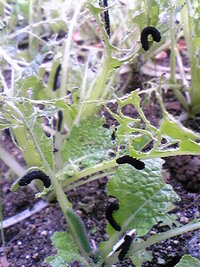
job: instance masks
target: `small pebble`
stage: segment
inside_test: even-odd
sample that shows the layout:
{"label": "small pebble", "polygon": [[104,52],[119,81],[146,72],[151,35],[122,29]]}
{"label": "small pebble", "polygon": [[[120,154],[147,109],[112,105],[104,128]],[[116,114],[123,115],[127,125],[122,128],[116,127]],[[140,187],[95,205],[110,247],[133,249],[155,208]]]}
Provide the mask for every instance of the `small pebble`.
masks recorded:
{"label": "small pebble", "polygon": [[198,211],[197,210],[195,214],[198,219],[200,216],[200,212]]}
{"label": "small pebble", "polygon": [[181,217],[180,220],[181,223],[188,223],[189,221],[190,220],[186,217]]}
{"label": "small pebble", "polygon": [[36,252],[32,257],[34,259],[40,258],[39,257],[39,253]]}
{"label": "small pebble", "polygon": [[44,229],[41,233],[41,236],[47,236],[48,234],[49,233],[45,230]]}

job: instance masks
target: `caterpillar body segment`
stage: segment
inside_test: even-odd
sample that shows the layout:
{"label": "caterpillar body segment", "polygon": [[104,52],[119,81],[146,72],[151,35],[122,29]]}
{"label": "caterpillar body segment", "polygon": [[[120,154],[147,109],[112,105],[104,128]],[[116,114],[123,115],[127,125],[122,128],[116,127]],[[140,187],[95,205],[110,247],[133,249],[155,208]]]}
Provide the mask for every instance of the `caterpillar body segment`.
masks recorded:
{"label": "caterpillar body segment", "polygon": [[[103,12],[103,20],[105,27],[106,32],[109,38],[110,38],[110,24],[109,11],[107,10]],[[100,6],[104,7],[108,7],[108,1],[106,0],[100,0],[99,3]]]}
{"label": "caterpillar body segment", "polygon": [[132,241],[132,237],[128,235],[127,234],[124,238],[124,242],[121,246],[121,250],[118,256],[118,259],[121,261],[123,261],[131,245]]}
{"label": "caterpillar body segment", "polygon": [[113,217],[113,212],[119,209],[119,204],[116,204],[114,203],[112,204],[107,208],[106,213],[106,218],[112,227],[117,231],[121,231],[121,226],[117,223]]}
{"label": "caterpillar body segment", "polygon": [[58,118],[57,129],[59,133],[61,130],[63,118],[63,113],[60,109],[58,112]]}
{"label": "caterpillar body segment", "polygon": [[54,93],[57,89],[57,85],[58,79],[61,69],[61,64],[59,64],[56,70],[55,77],[54,78],[53,89]]}

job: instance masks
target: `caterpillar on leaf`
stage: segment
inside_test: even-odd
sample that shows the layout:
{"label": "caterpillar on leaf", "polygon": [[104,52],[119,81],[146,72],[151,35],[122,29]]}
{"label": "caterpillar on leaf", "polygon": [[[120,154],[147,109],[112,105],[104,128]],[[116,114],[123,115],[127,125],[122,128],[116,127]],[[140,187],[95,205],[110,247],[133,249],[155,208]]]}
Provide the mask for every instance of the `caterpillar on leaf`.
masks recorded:
{"label": "caterpillar on leaf", "polygon": [[141,170],[145,168],[145,164],[141,161],[132,157],[128,156],[130,155],[127,155],[120,157],[115,161],[119,164],[126,164],[126,163],[131,165],[137,169],[137,170]]}
{"label": "caterpillar on leaf", "polygon": [[140,38],[143,49],[146,51],[149,49],[148,36],[149,35],[151,35],[154,41],[156,42],[160,42],[161,40],[161,35],[159,31],[154,27],[150,26],[148,26],[144,28],[141,33],[141,38]]}
{"label": "caterpillar on leaf", "polygon": [[[103,12],[103,19],[105,26],[106,32],[109,38],[110,38],[110,24],[109,11],[107,10]],[[102,1],[102,0],[99,1],[100,6],[104,7],[108,7],[108,5],[107,0],[103,0],[103,4]]]}
{"label": "caterpillar on leaf", "polygon": [[117,231],[121,231],[121,226],[117,223],[113,217],[113,211],[115,211],[119,209],[119,204],[115,203],[112,204],[107,208],[106,213],[106,218],[112,227]]}
{"label": "caterpillar on leaf", "polygon": [[21,178],[18,183],[20,187],[21,186],[25,186],[29,184],[34,180],[37,179],[41,180],[46,188],[47,188],[51,186],[51,181],[49,177],[43,172],[39,170],[37,171],[33,171],[28,173]]}
{"label": "caterpillar on leaf", "polygon": [[113,255],[115,253],[119,251],[118,257],[119,261],[123,261],[125,259],[126,255],[128,252],[132,243],[134,240],[136,236],[136,229],[131,229],[133,230],[127,231],[127,233],[123,236],[125,237],[121,238],[113,248],[112,252],[108,255],[108,257]]}

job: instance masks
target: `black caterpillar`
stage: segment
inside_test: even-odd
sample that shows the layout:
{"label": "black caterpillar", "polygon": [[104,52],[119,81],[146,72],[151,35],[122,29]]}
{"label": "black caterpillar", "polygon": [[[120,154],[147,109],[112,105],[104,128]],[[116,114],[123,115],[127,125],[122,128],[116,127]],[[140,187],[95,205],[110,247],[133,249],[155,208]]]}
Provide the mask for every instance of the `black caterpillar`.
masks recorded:
{"label": "black caterpillar", "polygon": [[[104,14],[103,17],[105,18],[103,18],[105,26],[106,32],[109,38],[110,38],[110,25],[109,12],[107,9],[105,12],[104,10]],[[108,7],[108,5],[107,0],[103,0],[103,7]],[[102,0],[99,1],[100,6],[102,6],[101,2]]]}
{"label": "black caterpillar", "polygon": [[116,162],[119,164],[124,164],[126,163],[131,165],[137,169],[137,170],[141,170],[145,168],[145,164],[141,161],[131,157],[128,155],[124,155],[126,156],[123,156],[117,159]]}
{"label": "black caterpillar", "polygon": [[149,49],[148,36],[149,35],[151,35],[154,41],[156,42],[160,42],[161,38],[161,34],[160,33],[156,28],[151,26],[148,26],[144,28],[141,33],[141,43],[144,50],[147,51]]}
{"label": "black caterpillar", "polygon": [[114,130],[111,135],[111,140],[115,140],[116,138],[116,134],[115,130]]}
{"label": "black caterpillar", "polygon": [[19,180],[19,186],[25,186],[29,184],[34,180],[37,179],[41,180],[46,188],[50,187],[51,186],[51,182],[49,177],[43,172],[39,170],[37,171],[33,171],[29,173],[28,173]]}
{"label": "black caterpillar", "polygon": [[110,257],[113,253],[117,253],[115,252],[120,251],[118,255],[118,257],[119,261],[123,261],[126,256],[126,255],[128,252],[132,243],[136,236],[136,229],[131,229],[133,230],[128,231],[124,237],[118,241],[118,243],[113,247],[113,251],[109,254]]}
{"label": "black caterpillar", "polygon": [[56,91],[57,89],[57,83],[59,74],[61,70],[61,64],[59,64],[56,70],[55,76],[54,79],[53,87],[53,91]]}
{"label": "black caterpillar", "polygon": [[123,241],[122,245],[115,251],[119,251],[121,248],[121,250],[118,256],[119,261],[123,261],[131,245],[133,239],[132,236],[128,235],[125,235],[124,239],[124,243]]}
{"label": "black caterpillar", "polygon": [[57,129],[59,133],[61,130],[62,123],[63,117],[63,113],[60,109],[58,112],[58,120]]}
{"label": "black caterpillar", "polygon": [[121,226],[114,220],[113,215],[113,211],[115,211],[119,209],[119,204],[116,203],[115,205],[114,203],[112,204],[107,208],[106,213],[106,218],[112,227],[117,231],[121,231]]}

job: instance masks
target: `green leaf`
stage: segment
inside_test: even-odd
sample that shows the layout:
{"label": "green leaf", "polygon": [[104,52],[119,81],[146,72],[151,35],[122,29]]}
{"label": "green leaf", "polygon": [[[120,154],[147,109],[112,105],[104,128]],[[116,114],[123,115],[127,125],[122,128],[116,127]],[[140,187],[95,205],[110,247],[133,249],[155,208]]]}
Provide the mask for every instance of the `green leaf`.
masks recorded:
{"label": "green leaf", "polygon": [[111,135],[112,131],[107,129],[103,127],[105,120],[97,116],[92,116],[88,118],[81,121],[79,127],[75,125],[72,129],[69,140],[65,143],[62,150],[63,156],[63,162],[70,161],[79,161],[82,167],[86,167],[91,166],[97,163],[109,158],[109,151],[113,146],[111,142]]}
{"label": "green leaf", "polygon": [[181,140],[185,140],[189,138],[190,139],[194,140],[198,138],[200,138],[200,135],[195,133],[189,129],[185,127],[171,116],[169,118],[165,117],[162,122],[160,130],[162,134],[166,135],[174,139]]}
{"label": "green leaf", "polygon": [[18,144],[22,152],[22,153],[27,165],[30,167],[31,166],[41,166],[42,164],[41,158],[40,157],[38,153],[38,151],[36,151],[35,146],[29,132],[23,127],[19,127],[17,128],[13,128],[12,130],[14,134]]}
{"label": "green leaf", "polygon": [[69,265],[67,264],[75,260],[83,261],[83,259],[81,257],[77,248],[71,239],[69,235],[66,234],[68,233],[62,232],[55,232],[52,238],[53,244],[54,246],[57,250],[57,255],[48,257],[45,260],[45,262],[51,264],[51,266],[56,267],[65,267]]}
{"label": "green leaf", "polygon": [[150,10],[150,25],[156,26],[156,25],[158,21],[159,10],[159,6],[156,1],[151,1],[153,2]]}
{"label": "green leaf", "polygon": [[146,14],[143,10],[142,12],[136,12],[136,16],[134,16],[133,21],[133,23],[136,23],[140,29],[141,32],[142,30],[146,25]]}
{"label": "green leaf", "polygon": [[[171,186],[165,183],[162,177],[161,171],[163,160],[159,159],[145,160],[145,169],[141,171],[136,170],[135,168],[127,164],[119,167],[117,171],[108,183],[107,190],[108,195],[115,196],[118,200],[120,209],[114,213],[114,216],[119,225],[121,225],[123,231],[134,228],[137,228],[137,236],[143,236],[157,223],[162,221],[167,224],[169,222],[170,218],[167,212],[173,207],[172,202],[180,200],[178,196],[173,190]],[[109,224],[107,228],[109,235],[115,233]]]}
{"label": "green leaf", "polygon": [[91,13],[97,15],[101,13],[104,9],[104,8],[96,6],[88,1],[88,7]]}
{"label": "green leaf", "polygon": [[28,95],[28,90],[30,93],[30,89],[32,91],[31,94],[34,100],[41,99],[42,93],[44,96],[45,90],[44,92],[45,88],[42,81],[39,80],[38,77],[34,76],[28,76],[23,83],[23,87],[22,85],[23,90],[20,92],[23,92],[23,95],[26,96]]}
{"label": "green leaf", "polygon": [[30,98],[30,93],[28,89],[32,89],[34,91],[35,97],[38,95],[38,90],[39,92],[45,87],[43,84],[42,79],[40,80],[39,81],[38,76],[40,69],[40,67],[46,55],[49,51],[49,47],[47,46],[45,46],[41,52],[41,53],[37,55],[35,59],[31,62],[29,66],[24,69],[22,76],[18,82],[18,86],[17,91],[18,89],[18,95],[28,97]]}
{"label": "green leaf", "polygon": [[145,134],[141,134],[140,136],[134,138],[133,144],[132,147],[134,150],[139,151],[143,148],[151,141],[151,137],[149,135]]}
{"label": "green leaf", "polygon": [[200,154],[200,144],[197,143],[191,140],[183,140],[185,141],[181,141],[180,144],[180,149],[183,151],[188,151],[188,155],[192,150],[192,152],[196,152]]}
{"label": "green leaf", "polygon": [[148,261],[152,261],[152,253],[151,251],[141,250],[139,251],[138,252],[133,255],[135,256],[130,256],[130,257],[132,261],[136,267],[141,267],[143,263],[147,262]]}
{"label": "green leaf", "polygon": [[39,122],[35,122],[33,131],[34,131],[35,136],[40,147],[44,155],[46,160],[51,168],[53,169],[53,137],[47,137],[44,133],[40,123]]}
{"label": "green leaf", "polygon": [[199,259],[193,257],[190,255],[184,255],[178,264],[175,265],[175,267],[200,267],[200,260],[197,260]]}

